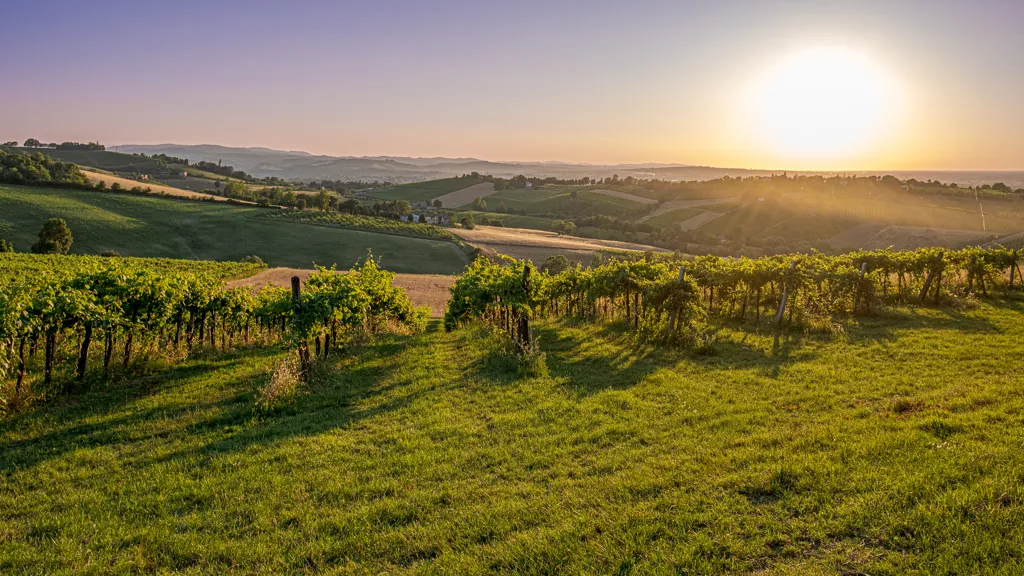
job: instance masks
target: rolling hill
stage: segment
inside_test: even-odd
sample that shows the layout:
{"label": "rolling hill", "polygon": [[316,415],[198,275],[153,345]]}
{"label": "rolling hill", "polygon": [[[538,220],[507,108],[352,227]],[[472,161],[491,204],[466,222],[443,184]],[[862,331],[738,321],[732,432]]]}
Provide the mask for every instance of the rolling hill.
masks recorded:
{"label": "rolling hill", "polygon": [[382,259],[382,267],[397,272],[450,274],[458,271],[468,262],[464,250],[453,242],[399,236],[355,230],[297,224],[282,219],[252,218],[265,209],[222,204],[99,192],[0,185],[0,236],[14,243],[17,251],[28,251],[44,221],[52,217],[65,218],[74,235],[73,253],[97,254],[111,249],[122,255],[236,261],[248,255],[257,255],[272,266],[308,268],[314,264],[347,268],[370,251]]}

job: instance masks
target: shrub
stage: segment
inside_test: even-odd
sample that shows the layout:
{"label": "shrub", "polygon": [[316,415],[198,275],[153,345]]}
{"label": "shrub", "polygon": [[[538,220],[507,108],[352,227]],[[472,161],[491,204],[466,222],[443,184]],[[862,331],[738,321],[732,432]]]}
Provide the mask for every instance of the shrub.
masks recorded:
{"label": "shrub", "polygon": [[261,266],[265,266],[265,262],[258,256],[254,255],[247,255],[239,261],[243,263],[256,264]]}

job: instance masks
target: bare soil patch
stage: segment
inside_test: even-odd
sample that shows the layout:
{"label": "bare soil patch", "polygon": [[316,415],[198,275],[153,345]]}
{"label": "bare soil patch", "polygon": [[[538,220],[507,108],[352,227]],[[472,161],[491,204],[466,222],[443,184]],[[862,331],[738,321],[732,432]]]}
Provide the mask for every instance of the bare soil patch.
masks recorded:
{"label": "bare soil patch", "polygon": [[478,227],[471,230],[461,229],[452,229],[453,233],[471,243],[487,245],[507,254],[512,254],[503,248],[526,247],[593,252],[599,250],[622,250],[668,252],[664,249],[636,243],[584,238],[557,234],[553,232],[528,229],[512,228]]}
{"label": "bare soil patch", "polygon": [[484,198],[495,193],[493,183],[485,182],[457,190],[434,199],[442,201],[442,207],[452,209],[461,207],[472,203],[475,198],[479,197]]}
{"label": "bare soil patch", "polygon": [[[429,306],[432,312],[431,318],[442,318],[450,294],[449,290],[456,277],[448,275],[420,274],[396,274],[395,285],[399,286],[406,290],[412,303],[417,306]],[[292,276],[298,276],[303,283],[313,271],[306,269],[284,268],[272,268],[249,277],[227,283],[228,288],[239,287],[250,287],[255,290],[268,285],[283,287],[290,287]]]}

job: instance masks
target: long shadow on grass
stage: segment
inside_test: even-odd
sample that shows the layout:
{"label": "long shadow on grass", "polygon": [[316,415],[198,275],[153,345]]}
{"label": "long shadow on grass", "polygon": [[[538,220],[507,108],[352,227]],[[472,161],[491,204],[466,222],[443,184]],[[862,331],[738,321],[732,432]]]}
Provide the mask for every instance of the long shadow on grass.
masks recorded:
{"label": "long shadow on grass", "polygon": [[[405,408],[432,390],[414,388],[411,378],[391,379],[398,366],[389,360],[399,354],[406,345],[408,337],[386,337],[357,354],[359,361],[347,360],[322,382],[309,385],[309,393],[300,395],[294,403],[226,437],[222,437],[197,448],[193,447],[158,458],[157,461],[200,458],[209,459],[223,454],[244,451],[253,446],[277,444],[298,436],[310,436],[349,426],[376,415]],[[222,429],[230,424],[253,419],[253,407],[250,397],[230,409],[191,427],[190,430]],[[370,394],[385,400],[363,409],[354,407]],[[398,396],[394,392],[412,388],[414,391]],[[392,380],[388,385],[381,387],[376,384],[385,380]],[[358,364],[356,368],[345,367],[349,363]]]}
{"label": "long shadow on grass", "polygon": [[[237,390],[235,394],[210,403],[194,402],[163,404],[147,409],[126,409],[132,403],[167,390],[211,371],[232,369],[248,358],[276,353],[272,348],[240,351],[230,355],[195,361],[169,370],[157,375],[111,385],[97,384],[88,389],[70,393],[50,403],[36,407],[0,423],[0,430],[13,430],[33,426],[34,422],[58,419],[65,424],[42,435],[0,444],[0,473],[31,467],[84,447],[97,447],[107,445],[120,445],[145,439],[150,433],[145,423],[158,419],[168,419],[192,411],[243,405],[248,407],[252,392],[247,388]],[[124,415],[108,416],[123,411]]]}
{"label": "long shadow on grass", "polygon": [[697,369],[718,370],[754,368],[777,377],[781,365],[811,359],[817,352],[805,349],[798,355],[791,354],[805,339],[800,332],[782,332],[774,334],[774,345],[769,349],[747,343],[746,336],[765,338],[765,334],[756,335],[751,333],[739,338],[733,333],[728,337],[719,338],[708,353],[637,342],[622,322],[610,323],[574,331],[572,321],[539,326],[534,330],[546,355],[546,363],[552,376],[565,380],[568,386],[581,395],[589,395],[603,390],[627,388],[637,384],[657,370],[674,368],[684,361]]}
{"label": "long shadow on grass", "polygon": [[[967,334],[1001,334],[1004,330],[992,322],[990,318],[978,314],[969,310],[962,310],[947,306],[937,307],[915,307],[887,309],[874,316],[860,317],[857,323],[845,323],[847,341],[853,344],[878,343],[884,346],[895,342],[902,332],[913,330],[937,330],[961,332]],[[996,308],[1019,312],[1024,312],[1024,305],[1019,302],[1007,300],[993,300],[986,303]]]}

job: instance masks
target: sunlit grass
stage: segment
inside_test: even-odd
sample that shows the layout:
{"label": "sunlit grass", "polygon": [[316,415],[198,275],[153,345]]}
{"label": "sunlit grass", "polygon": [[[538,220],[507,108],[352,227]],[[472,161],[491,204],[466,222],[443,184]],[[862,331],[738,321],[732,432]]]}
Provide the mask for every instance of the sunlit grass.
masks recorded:
{"label": "sunlit grass", "polygon": [[1021,428],[1024,391],[1018,365],[1023,328],[1020,304],[1009,302],[968,311],[909,309],[852,324],[841,337],[722,330],[713,356],[638,346],[613,325],[536,324],[550,375],[538,378],[517,377],[484,332],[476,330],[384,338],[342,360],[335,373],[268,417],[254,410],[256,394],[284,353],[265,349],[197,360],[150,380],[83,391],[0,423],[0,573],[48,573],[169,571],[264,573],[751,573],[1020,573],[1024,540],[1024,433]]}

